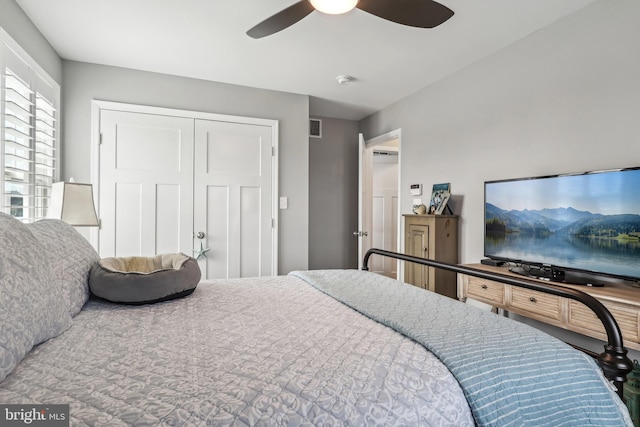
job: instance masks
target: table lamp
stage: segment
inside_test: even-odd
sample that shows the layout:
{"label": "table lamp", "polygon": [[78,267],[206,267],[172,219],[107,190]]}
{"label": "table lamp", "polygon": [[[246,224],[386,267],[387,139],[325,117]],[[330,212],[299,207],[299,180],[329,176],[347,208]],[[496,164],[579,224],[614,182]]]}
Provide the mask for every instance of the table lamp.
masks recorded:
{"label": "table lamp", "polygon": [[72,182],[57,182],[52,185],[52,189],[51,202],[48,211],[48,218],[60,219],[73,226],[99,226],[99,222],[95,210],[93,196],[92,185]]}

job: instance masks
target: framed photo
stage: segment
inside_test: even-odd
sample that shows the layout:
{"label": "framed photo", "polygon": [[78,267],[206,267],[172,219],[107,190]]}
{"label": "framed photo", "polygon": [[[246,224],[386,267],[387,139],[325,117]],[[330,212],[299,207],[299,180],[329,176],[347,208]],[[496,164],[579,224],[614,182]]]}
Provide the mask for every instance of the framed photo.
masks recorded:
{"label": "framed photo", "polygon": [[441,184],[435,184],[433,185],[431,198],[427,212],[427,213],[439,215],[443,213],[447,205],[447,203],[451,195],[450,188],[450,183],[443,183]]}

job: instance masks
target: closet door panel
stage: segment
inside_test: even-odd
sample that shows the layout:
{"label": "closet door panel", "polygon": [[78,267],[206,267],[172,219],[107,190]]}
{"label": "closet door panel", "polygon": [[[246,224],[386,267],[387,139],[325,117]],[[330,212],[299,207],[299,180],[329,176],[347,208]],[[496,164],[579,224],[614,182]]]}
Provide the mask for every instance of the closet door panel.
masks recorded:
{"label": "closet door panel", "polygon": [[[227,174],[238,175],[246,177],[252,176],[257,177],[261,175],[261,164],[263,145],[261,138],[258,138],[250,132],[255,130],[253,125],[234,124],[230,126],[226,125],[227,129],[219,129],[224,126],[217,125],[215,131],[220,133],[210,134],[207,142],[208,148],[208,172],[216,174]],[[247,130],[243,128],[249,126]]]}
{"label": "closet door panel", "polygon": [[[227,278],[261,276],[275,274],[272,268],[273,261],[272,202],[272,128],[268,126],[233,122],[206,120],[196,120],[195,142],[194,221],[196,231],[209,230],[203,240],[204,247],[210,248],[206,258],[201,260],[201,268],[207,278]],[[225,197],[213,189],[226,188]],[[209,200],[211,194],[216,194],[217,204]],[[226,242],[222,240],[224,226],[226,226]]]}
{"label": "closet door panel", "polygon": [[240,188],[240,221],[241,225],[240,232],[240,277],[251,277],[260,276],[261,268],[261,259],[260,255],[261,241],[261,217],[260,213],[261,191],[260,187],[249,187],[245,186]]}
{"label": "closet door panel", "polygon": [[160,184],[156,186],[156,240],[155,253],[158,254],[175,252],[175,248],[181,247],[181,229],[180,225],[181,219],[181,207],[175,201],[183,199],[181,192],[181,186],[176,184]]}
{"label": "closet door panel", "polygon": [[206,260],[200,261],[201,267],[204,263],[208,268],[208,273],[206,277],[210,279],[225,278],[229,276],[229,262],[228,258],[230,242],[229,239],[230,220],[229,215],[229,188],[226,186],[219,186],[211,185],[206,188],[207,198],[206,202],[207,222],[206,227],[203,227],[207,238],[202,240],[207,243],[209,250],[206,254]]}
{"label": "closet door panel", "polygon": [[142,216],[142,185],[135,183],[115,183],[115,210],[114,227],[115,233],[113,241],[104,243],[111,243],[114,248],[113,257],[116,254],[140,254],[142,251],[142,224],[141,220]]}
{"label": "closet door panel", "polygon": [[117,256],[150,256],[162,253],[184,252],[191,255],[193,239],[193,150],[194,142],[193,119],[125,111],[103,110],[100,114],[100,130],[102,142],[100,149],[99,215],[101,219],[101,228],[99,232],[99,252],[102,257]]}

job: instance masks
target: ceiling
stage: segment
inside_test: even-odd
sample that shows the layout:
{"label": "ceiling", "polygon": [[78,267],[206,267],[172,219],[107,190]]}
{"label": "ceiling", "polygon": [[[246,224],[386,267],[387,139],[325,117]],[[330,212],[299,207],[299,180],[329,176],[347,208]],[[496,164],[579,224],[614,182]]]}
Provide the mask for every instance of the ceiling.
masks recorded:
{"label": "ceiling", "polygon": [[[295,0],[15,0],[63,59],[130,68],[279,91],[310,95],[310,115],[359,120],[445,77],[586,6],[595,0],[441,0],[456,13],[450,20],[433,29],[419,29],[395,24],[356,9],[343,15],[326,15],[316,11],[291,27],[273,35],[255,41],[244,33],[253,26],[297,1]],[[338,85],[336,77],[346,74],[356,79],[347,85]]]}

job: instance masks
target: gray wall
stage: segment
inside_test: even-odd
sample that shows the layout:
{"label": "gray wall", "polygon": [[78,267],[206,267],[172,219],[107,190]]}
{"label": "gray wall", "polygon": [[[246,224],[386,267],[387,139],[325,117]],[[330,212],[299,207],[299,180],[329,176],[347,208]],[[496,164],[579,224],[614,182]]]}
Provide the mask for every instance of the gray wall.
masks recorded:
{"label": "gray wall", "polygon": [[[640,2],[636,0],[600,0],[571,16],[564,18],[495,54],[360,121],[360,129],[368,139],[397,128],[402,128],[402,158],[401,187],[407,196],[411,183],[421,183],[428,189],[433,183],[449,182],[456,197],[455,213],[461,215],[461,263],[479,262],[483,255],[483,182],[487,180],[623,167],[640,166],[640,48]],[[411,196],[403,197],[402,213],[410,213]]]}
{"label": "gray wall", "polygon": [[289,196],[289,209],[280,211],[279,250],[279,272],[284,274],[291,270],[308,268],[309,205],[308,134],[309,101],[307,96],[255,89],[199,80],[62,60],[24,13],[13,0],[1,0],[0,24],[62,87],[61,130],[62,144],[61,179],[67,179],[72,176],[78,180],[88,182],[91,177],[90,138],[90,116],[91,100],[96,99],[243,116],[266,118],[279,120],[280,165],[279,172],[280,195]]}
{"label": "gray wall", "polygon": [[[482,256],[482,184],[484,180],[639,165],[640,55],[636,45],[640,37],[640,1],[618,0],[614,8],[605,0],[600,0],[486,59],[363,120],[359,125],[367,139],[402,127],[403,151],[402,190],[417,181],[427,187],[436,182],[451,182],[456,199],[455,212],[461,215],[461,262],[477,262]],[[352,123],[336,120],[335,131],[343,145],[337,148],[348,152],[332,159],[326,155],[336,147],[307,142],[308,97],[67,61],[62,61],[13,0],[3,0],[0,23],[62,86],[63,178],[90,179],[90,99],[99,99],[276,119],[280,120],[280,194],[289,197],[289,210],[280,211],[280,273],[299,268],[337,266],[345,259],[350,267],[356,260],[341,255],[354,253],[349,235],[355,228],[355,194],[347,195],[357,184],[357,149],[348,151]],[[345,178],[336,183],[328,170],[343,170]],[[325,119],[325,139],[331,132],[333,120]],[[411,197],[404,197],[403,212],[410,212]],[[321,221],[336,213],[330,227]],[[331,238],[327,230],[342,230]],[[338,209],[327,208],[340,199]]]}
{"label": "gray wall", "polygon": [[30,20],[14,0],[0,0],[0,26],[51,76],[54,80],[60,84],[62,80],[62,61],[57,53]]}
{"label": "gray wall", "polygon": [[64,115],[62,125],[63,129],[62,160],[64,178],[74,177],[77,181],[88,182],[91,177],[91,103],[93,99],[189,110],[279,120],[279,195],[289,197],[289,208],[279,212],[279,273],[283,274],[296,269],[306,269],[308,265],[309,202],[308,197],[308,151],[308,97],[306,96],[251,88],[148,72],[64,60],[63,65],[63,82],[62,86]]}
{"label": "gray wall", "polygon": [[309,269],[345,268],[357,268],[357,239],[352,233],[357,230],[358,198],[357,190],[358,184],[358,122],[319,117],[313,117],[322,119],[322,138],[309,138]]}

